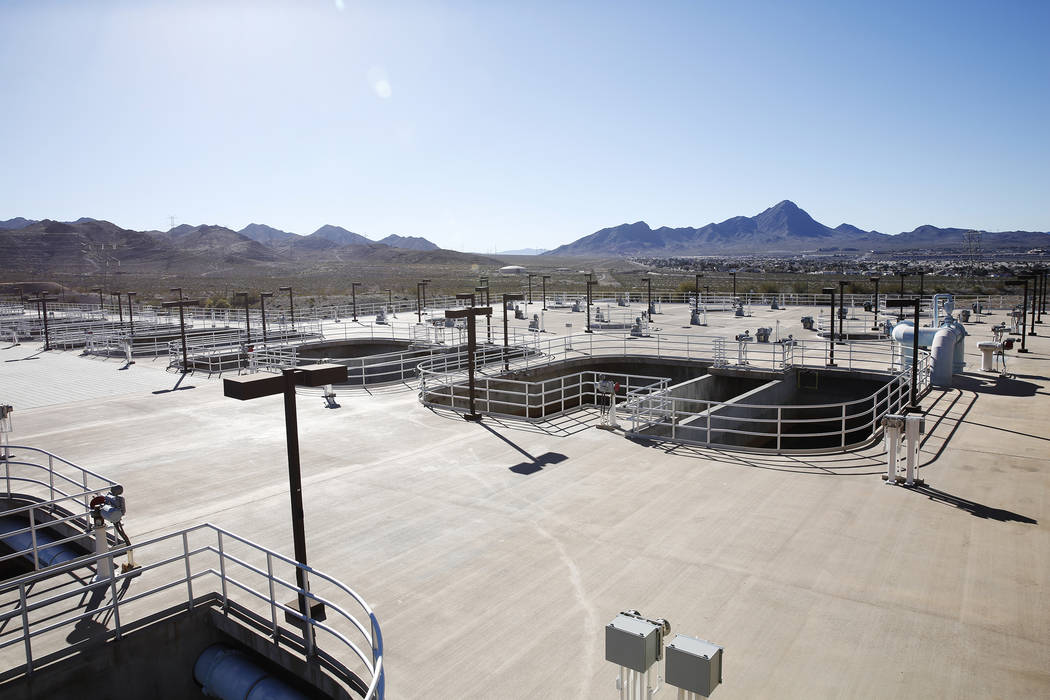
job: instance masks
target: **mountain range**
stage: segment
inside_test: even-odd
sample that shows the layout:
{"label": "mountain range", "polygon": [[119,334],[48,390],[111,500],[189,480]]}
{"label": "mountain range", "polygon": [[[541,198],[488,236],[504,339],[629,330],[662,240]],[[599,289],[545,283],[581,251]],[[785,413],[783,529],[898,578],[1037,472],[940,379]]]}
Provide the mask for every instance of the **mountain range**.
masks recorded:
{"label": "mountain range", "polygon": [[[750,253],[794,253],[812,251],[849,250],[885,252],[911,250],[959,249],[965,246],[965,234],[973,229],[938,227],[927,225],[895,235],[865,230],[847,223],[832,228],[820,223],[791,201],[785,200],[752,217],[739,216],[697,228],[651,228],[644,220],[603,229],[545,253],[549,255],[605,256],[610,255],[712,255]],[[982,232],[983,250],[1025,250],[1035,248],[1050,248],[1050,232],[1007,231],[1003,232]]]}
{"label": "mountain range", "polygon": [[238,232],[218,225],[179,225],[167,231],[136,231],[122,228],[110,222],[85,217],[74,222],[16,219],[0,222],[0,256],[11,269],[40,274],[55,271],[71,273],[94,273],[105,269],[145,273],[170,272],[215,275],[246,267],[295,268],[324,266],[332,264],[343,267],[359,263],[386,265],[409,264],[496,264],[495,260],[479,255],[441,249],[424,238],[391,236],[377,242],[337,226],[326,225],[309,235],[301,236],[260,224],[251,224]]}

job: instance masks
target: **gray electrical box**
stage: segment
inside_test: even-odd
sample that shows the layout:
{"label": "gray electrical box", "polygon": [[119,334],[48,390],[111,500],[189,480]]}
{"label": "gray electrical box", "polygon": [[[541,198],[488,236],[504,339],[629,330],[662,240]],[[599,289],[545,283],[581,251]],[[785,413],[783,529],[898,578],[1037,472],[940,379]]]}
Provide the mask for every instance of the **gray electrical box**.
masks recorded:
{"label": "gray electrical box", "polygon": [[605,640],[606,660],[644,674],[661,655],[662,639],[662,628],[650,622],[621,614],[606,626]]}
{"label": "gray electrical box", "polygon": [[703,640],[679,634],[666,647],[665,680],[669,685],[708,697],[722,681],[722,647]]}

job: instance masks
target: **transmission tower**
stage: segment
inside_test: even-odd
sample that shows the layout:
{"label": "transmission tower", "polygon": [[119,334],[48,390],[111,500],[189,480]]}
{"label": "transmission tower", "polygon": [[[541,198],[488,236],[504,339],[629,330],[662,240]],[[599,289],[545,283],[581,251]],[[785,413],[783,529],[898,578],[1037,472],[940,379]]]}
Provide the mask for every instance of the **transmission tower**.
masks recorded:
{"label": "transmission tower", "polygon": [[973,230],[965,233],[964,237],[969,264],[969,274],[971,278],[975,275],[977,264],[981,261],[982,251],[982,231]]}

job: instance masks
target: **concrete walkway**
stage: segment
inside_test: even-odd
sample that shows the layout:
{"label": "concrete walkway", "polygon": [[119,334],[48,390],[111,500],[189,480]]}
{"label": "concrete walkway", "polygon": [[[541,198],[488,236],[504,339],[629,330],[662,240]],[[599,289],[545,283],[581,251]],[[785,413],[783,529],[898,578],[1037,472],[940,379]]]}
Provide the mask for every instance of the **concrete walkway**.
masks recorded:
{"label": "concrete walkway", "polygon": [[[968,326],[968,370],[950,390],[931,393],[921,464],[928,487],[912,490],[884,485],[881,449],[824,456],[760,456],[695,448],[645,447],[571,417],[540,425],[488,420],[479,425],[420,407],[415,391],[341,392],[339,410],[324,409],[320,397],[300,397],[299,414],[310,563],[350,584],[373,604],[385,632],[389,697],[522,698],[613,698],[616,668],[604,661],[603,626],[624,608],[671,620],[673,632],[703,637],[726,647],[724,681],[715,698],[801,697],[814,698],[1029,698],[1050,696],[1050,434],[1046,426],[1050,340],[1032,336],[1029,356],[1010,355],[1011,380],[977,372],[976,341],[988,338],[991,322]],[[205,520],[291,553],[282,407],[278,396],[244,403],[222,398],[221,382],[192,377],[192,389],[153,394],[174,384],[178,376],[135,365],[110,394],[103,376],[120,365],[64,354],[43,360],[7,363],[0,370],[0,402],[43,383],[83,382],[91,411],[65,397],[51,404],[16,403],[16,441],[48,449],[126,484],[131,535],[143,537]],[[754,332],[757,320],[710,314],[711,328],[683,330],[683,317],[666,315],[680,333]],[[759,319],[783,318],[785,333],[803,313],[791,308]]]}

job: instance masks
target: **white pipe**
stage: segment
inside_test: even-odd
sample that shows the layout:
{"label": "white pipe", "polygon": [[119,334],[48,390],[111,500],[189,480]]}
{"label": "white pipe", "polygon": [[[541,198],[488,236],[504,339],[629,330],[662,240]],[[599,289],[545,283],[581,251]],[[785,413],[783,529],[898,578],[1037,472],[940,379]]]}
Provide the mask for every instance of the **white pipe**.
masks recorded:
{"label": "white pipe", "polygon": [[887,425],[885,431],[888,453],[886,485],[895,485],[898,461],[898,447],[900,440],[900,429],[895,425]]}
{"label": "white pipe", "polygon": [[95,544],[95,554],[101,556],[96,560],[97,564],[95,581],[99,581],[109,579],[113,577],[112,563],[112,559],[103,555],[108,554],[107,530],[105,525],[96,525],[94,528]]}
{"label": "white pipe", "polygon": [[919,444],[919,432],[920,420],[919,416],[913,415],[908,415],[905,421],[905,431],[907,443],[906,463],[906,485],[910,486],[914,486],[917,464],[917,456]]}

